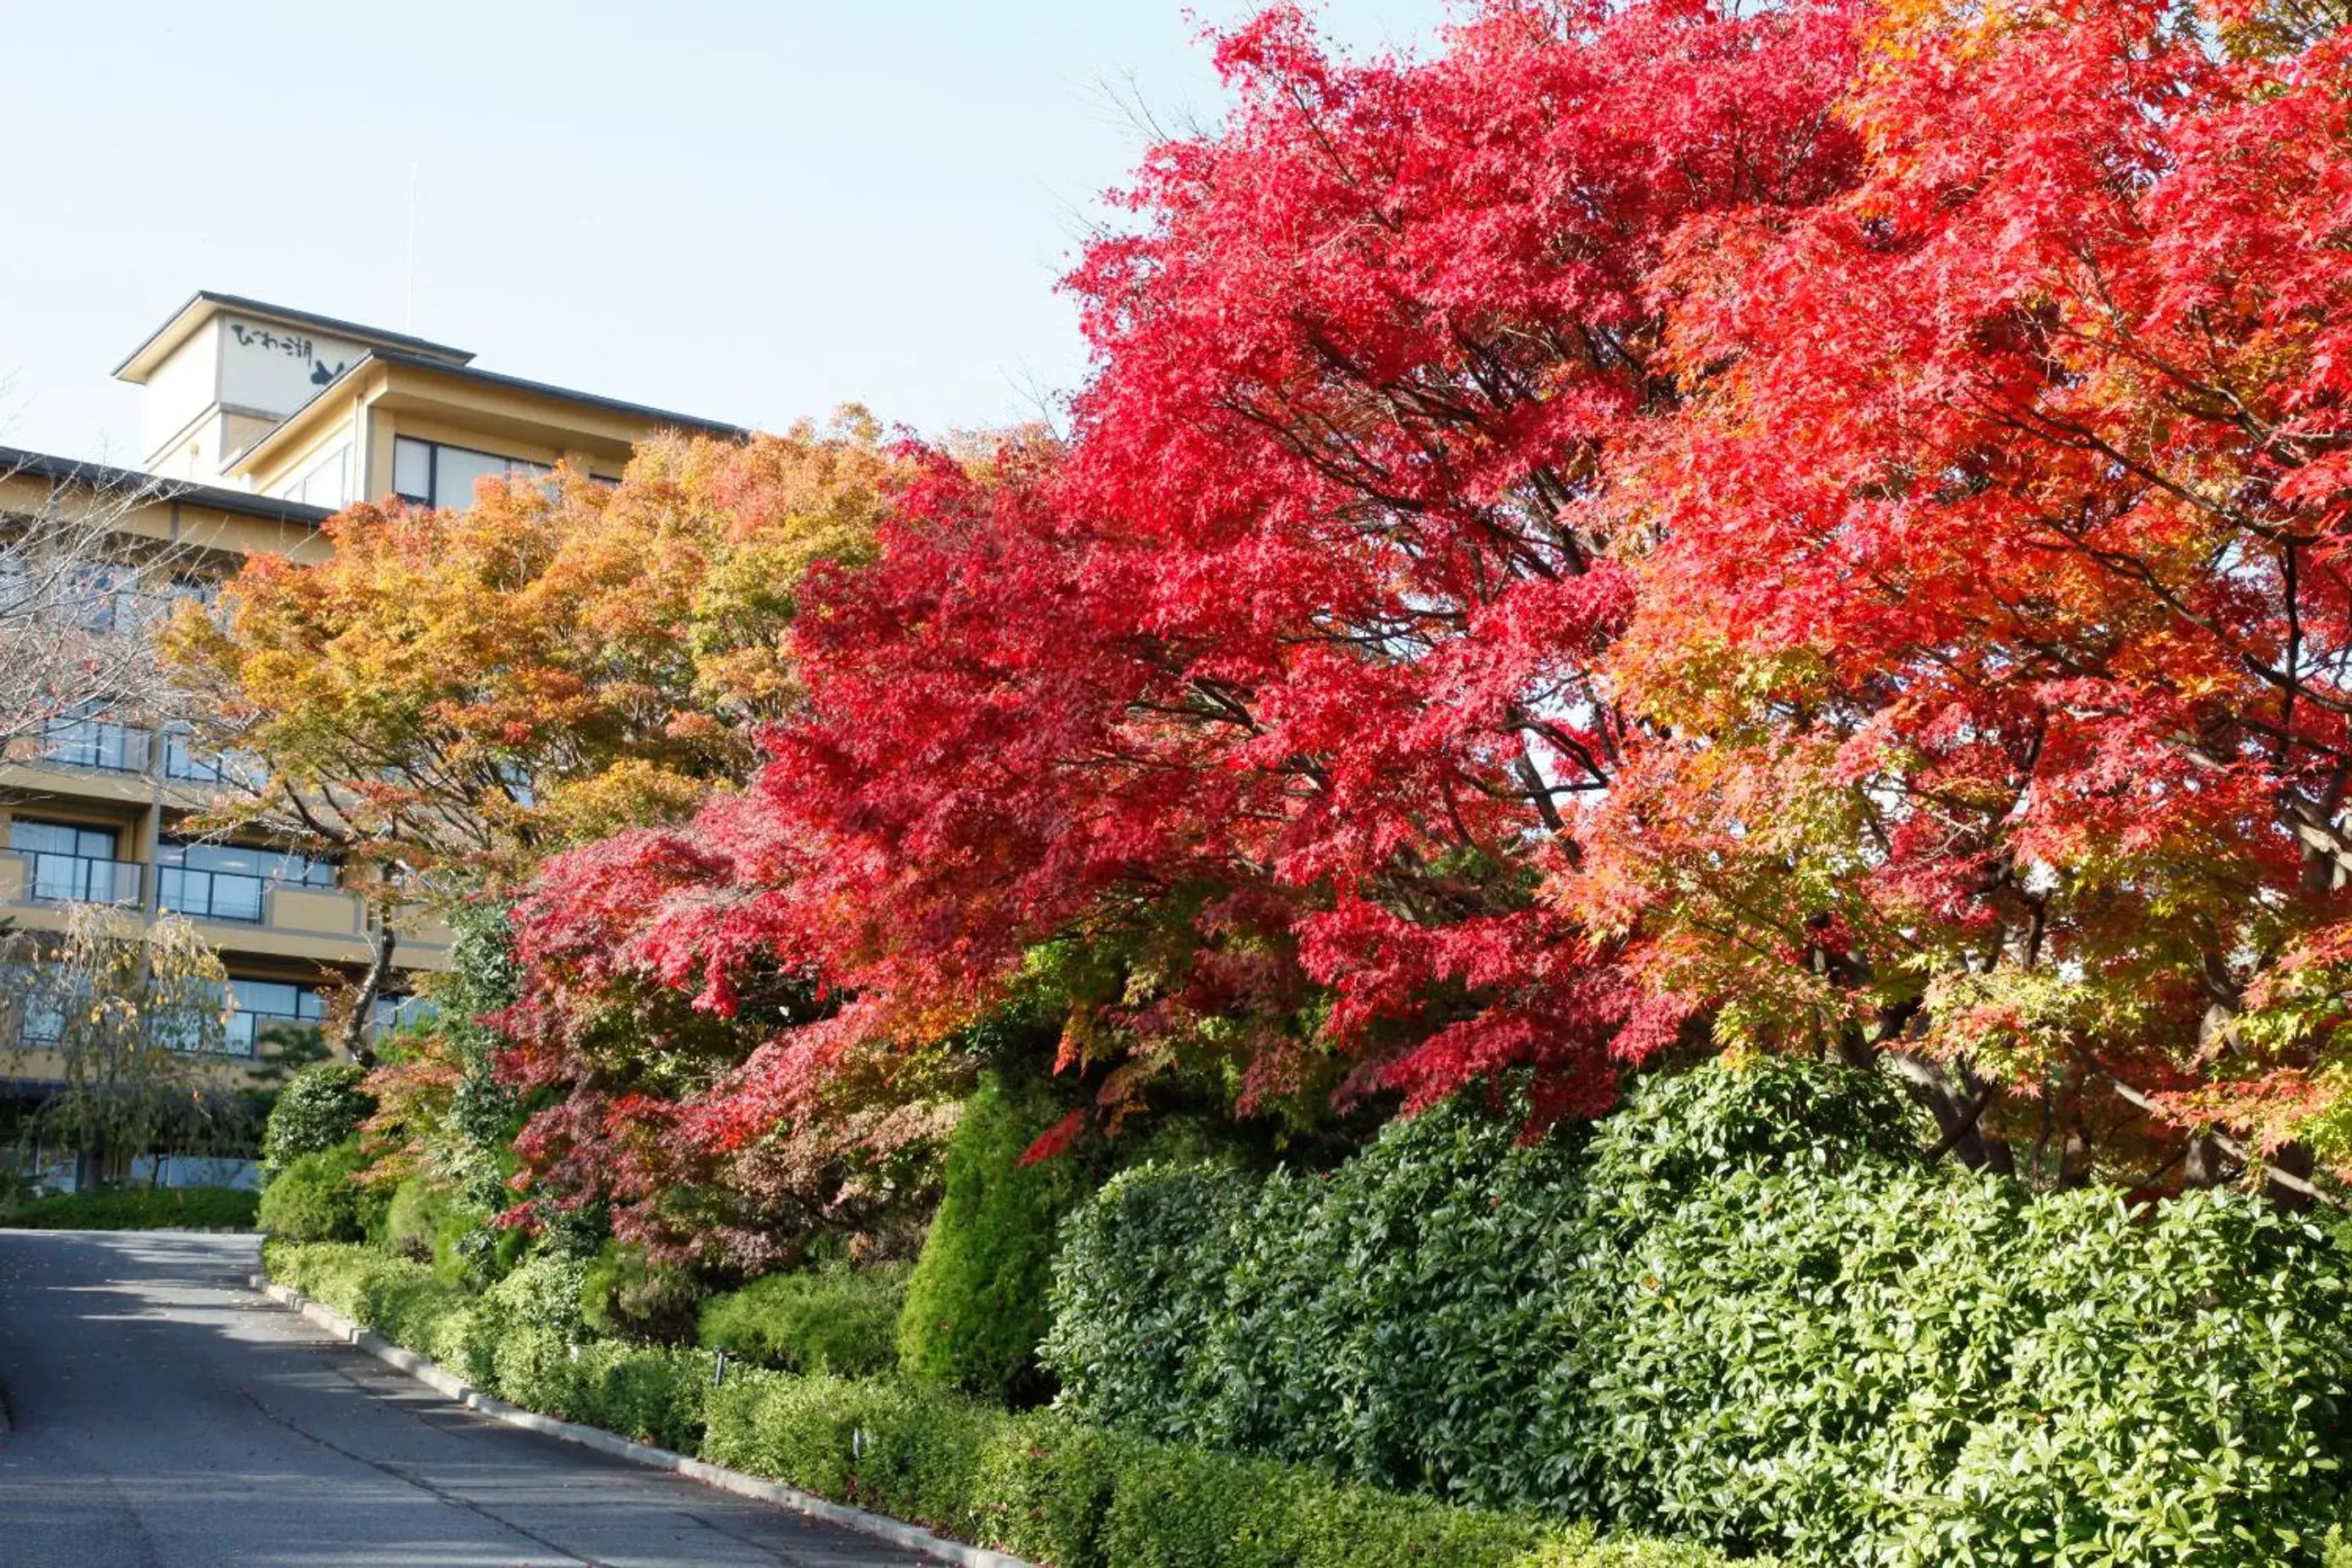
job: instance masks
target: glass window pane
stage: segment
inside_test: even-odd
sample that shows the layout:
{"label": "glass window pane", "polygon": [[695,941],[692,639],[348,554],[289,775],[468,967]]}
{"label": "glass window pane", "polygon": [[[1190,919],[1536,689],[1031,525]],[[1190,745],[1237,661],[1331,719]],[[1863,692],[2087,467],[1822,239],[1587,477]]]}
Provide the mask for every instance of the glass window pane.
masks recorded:
{"label": "glass window pane", "polygon": [[394,439],[394,490],[401,496],[430,504],[433,495],[433,450],[431,443],[403,437]]}
{"label": "glass window pane", "polygon": [[341,509],[347,501],[346,478],[350,447],[346,445],[340,447],[310,469],[301,479],[297,499],[307,504],[332,509]]}
{"label": "glass window pane", "polygon": [[158,863],[223,876],[255,879],[267,883],[322,887],[333,886],[335,868],[331,861],[246,845],[166,840],[158,845]]}
{"label": "glass window pane", "polygon": [[233,980],[230,986],[238,1011],[289,1017],[296,1016],[299,988],[292,984],[249,980]]}
{"label": "glass window pane", "polygon": [[476,482],[485,478],[504,477],[509,468],[509,458],[445,446],[437,449],[433,503],[443,508],[464,509],[473,504]]}
{"label": "glass window pane", "polygon": [[110,830],[18,817],[10,821],[9,848],[23,852],[111,859],[115,847],[115,835]]}

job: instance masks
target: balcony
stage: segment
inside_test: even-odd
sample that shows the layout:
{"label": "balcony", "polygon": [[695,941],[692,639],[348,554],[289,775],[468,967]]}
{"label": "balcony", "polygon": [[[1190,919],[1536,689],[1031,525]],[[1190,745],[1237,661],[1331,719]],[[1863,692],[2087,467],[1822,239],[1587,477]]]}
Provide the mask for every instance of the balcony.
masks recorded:
{"label": "balcony", "polygon": [[257,875],[186,868],[166,864],[158,868],[158,905],[162,910],[184,914],[190,918],[260,924],[266,916],[266,897],[272,884]]}
{"label": "balcony", "polygon": [[58,853],[17,851],[11,856],[22,868],[20,884],[16,890],[19,900],[37,904],[85,903],[137,909],[142,903],[144,867],[133,862]]}
{"label": "balcony", "polygon": [[126,779],[159,778],[168,784],[201,786],[238,785],[257,788],[266,773],[252,759],[193,748],[184,733],[98,719],[56,719],[9,743],[0,761],[50,770],[103,774]]}
{"label": "balcony", "polygon": [[143,728],[94,719],[60,719],[50,721],[12,749],[23,753],[20,759],[47,766],[136,775],[145,774],[153,753],[152,734]]}

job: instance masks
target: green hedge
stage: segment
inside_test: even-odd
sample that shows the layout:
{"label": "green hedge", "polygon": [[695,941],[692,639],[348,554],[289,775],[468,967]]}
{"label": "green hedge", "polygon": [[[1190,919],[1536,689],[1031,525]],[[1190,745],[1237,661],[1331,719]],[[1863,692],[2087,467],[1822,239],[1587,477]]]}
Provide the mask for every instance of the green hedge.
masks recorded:
{"label": "green hedge", "polygon": [[747,1363],[800,1373],[864,1376],[889,1371],[896,1362],[895,1332],[907,1291],[904,1269],[856,1270],[837,1266],[766,1277],[734,1291],[713,1296],[701,1305],[698,1342]]}
{"label": "green hedge", "polygon": [[1596,1542],[1589,1531],[1557,1530],[1523,1518],[1472,1511],[1374,1489],[1339,1485],[1318,1471],[1109,1433],[1050,1410],[1014,1415],[967,1402],[927,1384],[752,1373],[730,1380],[710,1397],[703,1457],[1057,1568],[1334,1568],[1419,1563],[1433,1568],[1715,1568],[1726,1560],[1706,1547],[1653,1542]]}
{"label": "green hedge", "polygon": [[1056,1327],[1045,1351],[1076,1416],[1154,1437],[1321,1465],[1377,1485],[1840,1564],[2310,1563],[2342,1510],[2352,1331],[2345,1264],[2311,1226],[2239,1197],[2206,1194],[2131,1213],[2109,1192],[2033,1197],[2010,1183],[1918,1169],[1902,1111],[1877,1080],[1812,1064],[1707,1068],[1650,1087],[1588,1138],[1521,1147],[1513,1123],[1452,1108],[1399,1124],[1335,1174],[1251,1181],[1213,1172],[1150,1166],[1115,1178],[1066,1228],[1055,1284]]}
{"label": "green hedge", "polygon": [[514,1321],[490,1303],[448,1285],[423,1265],[359,1247],[270,1242],[264,1261],[270,1275],[509,1401],[692,1452],[831,1499],[878,1510],[1055,1568],[1341,1568],[1400,1563],[1431,1568],[1718,1568],[1725,1560],[1706,1547],[1635,1541],[1596,1542],[1589,1533],[1333,1482],[1320,1472],[1116,1435],[1047,1410],[1013,1415],[926,1383],[731,1371],[714,1390],[709,1352],[582,1343]]}
{"label": "green hedge", "polygon": [[27,1228],[81,1229],[203,1228],[216,1229],[250,1229],[255,1227],[258,1194],[219,1187],[161,1188],[140,1187],[85,1191],[37,1199],[0,1215],[0,1226]]}
{"label": "green hedge", "polygon": [[586,1267],[581,1292],[581,1315],[589,1328],[602,1335],[676,1345],[694,1342],[704,1287],[689,1268],[652,1261],[641,1247],[608,1239]]}

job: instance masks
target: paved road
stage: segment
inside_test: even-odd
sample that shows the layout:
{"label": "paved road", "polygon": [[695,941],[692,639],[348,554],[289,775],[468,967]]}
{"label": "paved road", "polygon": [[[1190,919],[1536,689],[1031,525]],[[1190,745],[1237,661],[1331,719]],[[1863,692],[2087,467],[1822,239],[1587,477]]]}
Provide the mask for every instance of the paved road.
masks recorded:
{"label": "paved road", "polygon": [[181,1233],[0,1232],[0,1374],[15,1411],[16,1431],[0,1438],[0,1563],[11,1568],[194,1568],[211,1564],[347,1568],[598,1564],[619,1568],[938,1568],[929,1560],[835,1528],[486,1419],[442,1399],[246,1288],[257,1250],[250,1237]]}

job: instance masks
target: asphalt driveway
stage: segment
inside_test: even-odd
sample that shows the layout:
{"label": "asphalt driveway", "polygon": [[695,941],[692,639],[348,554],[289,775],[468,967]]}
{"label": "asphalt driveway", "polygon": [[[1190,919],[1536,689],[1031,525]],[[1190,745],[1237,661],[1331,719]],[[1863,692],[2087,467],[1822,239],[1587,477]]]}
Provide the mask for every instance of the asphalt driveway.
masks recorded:
{"label": "asphalt driveway", "polygon": [[11,1568],[193,1568],[214,1564],[388,1568],[392,1565],[608,1565],[612,1568],[914,1568],[931,1560],[836,1528],[495,1422],[443,1399],[249,1289],[258,1246],[252,1237],[178,1232],[0,1232],[0,1382],[8,1391],[16,1429],[0,1439],[0,1563]]}

